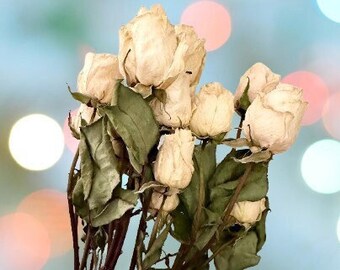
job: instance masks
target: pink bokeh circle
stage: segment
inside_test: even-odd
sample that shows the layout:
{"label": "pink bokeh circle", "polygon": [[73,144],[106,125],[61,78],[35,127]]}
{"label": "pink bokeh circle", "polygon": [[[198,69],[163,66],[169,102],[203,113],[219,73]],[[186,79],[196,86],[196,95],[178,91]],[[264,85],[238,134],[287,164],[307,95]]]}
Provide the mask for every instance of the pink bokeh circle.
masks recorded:
{"label": "pink bokeh circle", "polygon": [[42,269],[48,260],[50,255],[50,241],[46,227],[29,214],[16,212],[16,213],[9,214],[0,218],[0,265],[2,270],[16,270],[20,269],[31,270],[38,270]]}
{"label": "pink bokeh circle", "polygon": [[291,84],[298,87],[303,89],[304,98],[308,103],[308,105],[304,116],[302,122],[303,125],[310,125],[316,123],[322,116],[322,112],[325,105],[327,101],[329,94],[329,90],[325,82],[316,74],[311,72],[305,71],[297,71],[287,75],[287,76],[283,78],[282,82],[286,83]]}
{"label": "pink bokeh circle", "polygon": [[227,9],[222,5],[218,3],[211,1],[199,1],[192,4],[186,8],[182,14],[181,19],[181,23],[193,26],[199,37],[206,40],[205,45],[206,51],[211,51],[215,50],[219,48],[226,43],[230,36],[232,27],[231,24],[231,18],[229,13]]}
{"label": "pink bokeh circle", "polygon": [[66,193],[53,190],[45,189],[43,190],[39,190],[30,194],[22,200],[17,209],[20,212],[28,214],[37,219],[46,229],[51,242],[51,257],[55,257],[63,255],[72,248],[72,240],[70,230],[71,227],[69,219]]}
{"label": "pink bokeh circle", "polygon": [[323,120],[323,124],[327,132],[334,138],[340,140],[340,92],[336,92],[329,97],[324,107],[322,119]]}

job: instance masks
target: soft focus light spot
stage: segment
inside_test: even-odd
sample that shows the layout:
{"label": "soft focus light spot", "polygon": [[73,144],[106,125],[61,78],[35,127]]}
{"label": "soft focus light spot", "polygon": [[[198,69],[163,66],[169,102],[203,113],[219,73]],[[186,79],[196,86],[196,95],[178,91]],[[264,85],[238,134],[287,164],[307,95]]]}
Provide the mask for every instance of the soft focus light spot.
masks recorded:
{"label": "soft focus light spot", "polygon": [[[68,124],[68,117],[67,117],[64,122],[63,129],[65,143],[67,147],[72,153],[76,153],[78,147],[79,141],[73,137],[69,127]],[[75,110],[71,112],[71,116],[72,118],[76,117],[77,111],[78,110]]]}
{"label": "soft focus light spot", "polygon": [[32,193],[23,200],[18,207],[18,211],[29,214],[41,222],[47,230],[51,243],[51,257],[59,256],[69,251],[72,247],[71,228],[68,213],[68,208],[66,195],[67,194],[52,190],[39,190],[39,191]]}
{"label": "soft focus light spot", "polygon": [[329,194],[338,192],[340,189],[340,142],[333,140],[327,139],[325,140],[318,141],[308,147],[303,156],[301,164],[301,169],[302,175],[307,185],[313,190],[319,193]]}
{"label": "soft focus light spot", "polygon": [[322,13],[329,19],[335,22],[340,23],[340,1],[338,0],[317,0],[317,3]]}
{"label": "soft focus light spot", "polygon": [[230,36],[231,32],[231,19],[229,13],[226,8],[222,5],[215,2],[209,1],[200,1],[187,7],[184,11],[181,18],[181,23],[193,26],[199,37],[206,39],[205,47],[207,51],[212,51],[217,49],[223,45],[227,41]]}
{"label": "soft focus light spot", "polygon": [[63,152],[64,144],[64,139],[62,130],[58,123],[50,117],[40,114],[33,114],[22,118],[15,123],[10,133],[9,146],[11,154],[18,164],[27,169],[32,170],[44,170],[49,168],[55,164],[60,158]]}
{"label": "soft focus light spot", "polygon": [[325,128],[330,135],[335,138],[340,140],[340,92],[337,92],[328,98],[328,100],[324,107],[323,116],[323,123]]}
{"label": "soft focus light spot", "polygon": [[297,71],[286,76],[282,81],[286,83],[291,84],[303,89],[304,97],[308,104],[302,123],[304,125],[309,125],[314,123],[318,121],[321,117],[323,108],[327,100],[329,91],[327,86],[319,76],[313,73],[305,71]]}
{"label": "soft focus light spot", "polygon": [[4,216],[0,219],[0,265],[2,270],[17,270],[21,269],[30,270],[41,270],[48,260],[50,252],[50,241],[46,230],[44,226],[34,218],[29,215],[22,213],[15,213]]}

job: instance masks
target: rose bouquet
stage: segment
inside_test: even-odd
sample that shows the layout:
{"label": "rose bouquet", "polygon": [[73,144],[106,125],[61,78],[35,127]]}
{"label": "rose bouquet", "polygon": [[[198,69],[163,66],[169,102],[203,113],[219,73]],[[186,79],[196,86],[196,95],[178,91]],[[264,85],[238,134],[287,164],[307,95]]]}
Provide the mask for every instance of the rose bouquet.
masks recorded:
{"label": "rose bouquet", "polygon": [[[273,155],[287,150],[295,140],[306,105],[302,98],[302,90],[291,85],[280,83],[280,76],[261,63],[254,64],[241,78],[235,96],[218,82],[204,84],[199,92],[195,93],[205,61],[204,41],[198,38],[193,28],[186,25],[171,25],[163,9],[157,5],[148,10],[142,7],[134,19],[119,30],[119,55],[87,53],[83,68],[78,77],[78,92],[71,92],[72,96],[81,103],[77,116],[69,119],[69,125],[74,136],[80,140],[79,147],[72,164],[69,176],[68,197],[73,239],[75,270],[92,269],[114,269],[121,254],[128,229],[134,231],[135,243],[128,269],[208,269],[212,261],[217,269],[239,270],[258,264],[260,259],[257,254],[265,242],[265,219],[269,210],[267,173],[269,163]],[[220,144],[230,146],[230,153],[217,165],[216,152]],[[235,111],[241,118],[235,139],[228,136],[232,128],[232,118]],[[171,238],[178,242],[178,252],[169,253],[163,244]],[[131,228],[129,224],[132,217],[139,218],[139,228]],[[82,256],[79,255],[79,239],[84,242]]]}

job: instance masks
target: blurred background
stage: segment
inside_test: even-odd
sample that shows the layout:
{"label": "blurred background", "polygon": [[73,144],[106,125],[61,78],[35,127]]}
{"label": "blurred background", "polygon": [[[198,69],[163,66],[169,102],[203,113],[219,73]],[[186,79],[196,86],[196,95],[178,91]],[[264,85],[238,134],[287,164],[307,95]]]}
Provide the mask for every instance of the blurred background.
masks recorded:
{"label": "blurred background", "polygon": [[[340,0],[276,0],[164,1],[66,0],[0,0],[0,270],[72,269],[71,241],[65,192],[69,167],[76,148],[76,142],[71,136],[65,122],[69,111],[75,111],[78,105],[67,92],[66,82],[75,90],[77,74],[82,67],[85,53],[91,51],[117,54],[118,50],[118,28],[132,19],[142,5],[149,7],[155,3],[162,3],[172,24],[183,23],[193,25],[201,38],[206,38],[207,60],[200,84],[218,80],[232,92],[236,89],[240,76],[255,62],[263,62],[275,72],[281,74],[284,81],[304,88],[304,94],[309,104],[297,142],[288,152],[275,156],[270,168],[270,205],[272,210],[267,219],[267,241],[261,253],[262,259],[256,270],[317,270],[321,269],[336,270],[340,268]],[[130,234],[117,269],[127,269],[135,236]],[[218,154],[219,161],[225,153],[221,150]],[[134,219],[131,226],[138,226]]]}

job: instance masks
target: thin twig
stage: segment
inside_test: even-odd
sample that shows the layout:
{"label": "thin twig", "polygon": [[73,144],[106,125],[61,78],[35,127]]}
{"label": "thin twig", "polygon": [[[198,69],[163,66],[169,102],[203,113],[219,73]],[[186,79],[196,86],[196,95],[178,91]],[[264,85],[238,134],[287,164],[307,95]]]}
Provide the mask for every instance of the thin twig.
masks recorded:
{"label": "thin twig", "polygon": [[69,173],[67,191],[67,197],[69,214],[71,226],[72,236],[73,245],[74,257],[74,270],[78,270],[79,268],[79,255],[78,234],[78,217],[75,213],[74,208],[72,202],[72,195],[74,184],[73,185],[74,172],[79,156],[79,148],[78,148],[73,159]]}
{"label": "thin twig", "polygon": [[143,205],[142,210],[142,214],[140,220],[136,238],[134,250],[129,270],[134,270],[137,263],[138,270],[139,269],[141,269],[142,265],[142,244],[144,240],[146,232],[147,227],[147,223],[146,220],[150,202],[151,200],[152,192],[148,192],[147,196],[145,198],[144,196],[144,201],[141,200]]}
{"label": "thin twig", "polygon": [[243,122],[244,118],[244,114],[242,114],[241,117],[239,125],[237,132],[236,139],[239,139],[241,137],[242,129]]}
{"label": "thin twig", "polygon": [[239,238],[237,237],[235,237],[233,238],[227,242],[223,244],[214,252],[213,253],[208,259],[202,266],[202,268],[210,263],[223,249],[223,248],[232,244]]}
{"label": "thin twig", "polygon": [[112,258],[110,258],[109,265],[108,269],[112,270],[115,269],[118,259],[122,252],[122,249],[127,232],[131,217],[132,209],[126,212],[123,216],[120,223],[119,222],[119,227],[116,232],[117,233],[117,237],[113,243],[113,245],[115,248]]}
{"label": "thin twig", "polygon": [[88,225],[87,235],[85,243],[83,255],[82,260],[80,265],[79,270],[81,270],[85,269],[89,253],[91,241],[91,236],[92,232],[91,227],[92,226]]}
{"label": "thin twig", "polygon": [[166,196],[167,195],[162,195],[162,202],[159,210],[158,210],[156,219],[153,226],[150,238],[148,245],[147,251],[149,251],[154,243],[156,239],[159,228],[159,226],[162,216],[162,210],[165,202]]}

